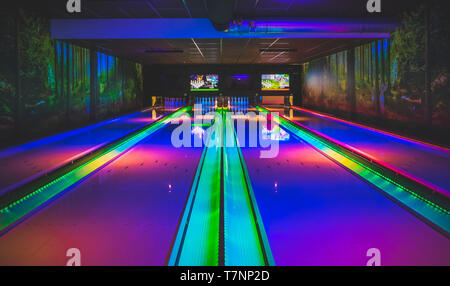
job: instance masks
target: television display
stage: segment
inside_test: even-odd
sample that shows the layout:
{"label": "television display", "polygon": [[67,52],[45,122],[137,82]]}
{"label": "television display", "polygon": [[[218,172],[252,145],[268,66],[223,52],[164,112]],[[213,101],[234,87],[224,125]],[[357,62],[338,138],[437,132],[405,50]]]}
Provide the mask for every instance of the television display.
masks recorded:
{"label": "television display", "polygon": [[218,86],[219,78],[217,74],[207,74],[205,75],[197,74],[195,75],[191,75],[190,78],[190,90],[193,91],[218,91]]}
{"label": "television display", "polygon": [[289,74],[263,74],[261,84],[262,84],[261,89],[262,90],[275,91],[288,91],[289,89]]}
{"label": "television display", "polygon": [[228,76],[226,81],[226,85],[228,89],[237,90],[251,89],[251,79],[249,75],[231,75],[229,76]]}

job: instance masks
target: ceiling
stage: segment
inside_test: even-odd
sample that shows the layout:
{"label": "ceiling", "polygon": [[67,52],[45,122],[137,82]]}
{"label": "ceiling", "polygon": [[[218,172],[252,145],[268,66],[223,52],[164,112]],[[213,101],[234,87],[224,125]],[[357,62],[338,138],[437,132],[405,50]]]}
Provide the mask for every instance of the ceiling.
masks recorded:
{"label": "ceiling", "polygon": [[[222,39],[137,39],[103,40],[83,40],[71,41],[77,44],[91,47],[103,52],[126,58],[146,64],[296,64],[306,62],[316,58],[344,50],[350,47],[366,43],[369,39],[332,39],[322,38],[318,39],[296,38],[272,38],[268,39],[260,38],[226,38]],[[183,53],[146,53],[146,49],[181,49]],[[260,50],[270,48],[269,52]]]}
{"label": "ceiling", "polygon": [[[224,38],[222,39],[117,39],[73,40],[72,42],[110,54],[119,56],[145,64],[285,64],[297,64],[367,42],[369,39],[305,38],[273,38],[269,39],[259,38]],[[82,13],[70,14],[66,12],[66,0],[47,0],[33,1],[21,0],[31,9],[35,9],[50,18],[204,18],[208,16],[202,0],[82,0]],[[310,17],[374,17],[366,11],[365,0],[234,0],[234,16],[240,18]],[[394,17],[407,7],[414,5],[415,1],[401,0],[394,1],[383,1],[383,13],[375,16]],[[168,53],[160,54],[144,53],[148,49],[181,49],[183,53]],[[297,51],[260,52],[262,48],[283,49],[289,48]]]}

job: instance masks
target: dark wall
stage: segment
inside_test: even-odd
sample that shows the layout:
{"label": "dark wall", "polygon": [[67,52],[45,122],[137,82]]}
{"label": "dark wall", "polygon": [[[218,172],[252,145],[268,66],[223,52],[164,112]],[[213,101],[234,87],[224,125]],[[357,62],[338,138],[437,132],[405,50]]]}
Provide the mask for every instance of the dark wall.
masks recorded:
{"label": "dark wall", "polygon": [[[146,98],[146,106],[152,96],[173,97],[181,97],[184,95],[217,96],[221,94],[225,96],[244,96],[251,97],[257,95],[278,95],[283,96],[292,94],[295,98],[301,96],[300,87],[300,78],[301,66],[297,65],[222,65],[205,64],[203,65],[148,65],[144,67],[144,93]],[[261,91],[261,75],[267,73],[285,73],[290,74],[290,90],[277,92]],[[219,74],[219,92],[190,92],[190,75],[195,74]],[[249,75],[250,84],[248,89],[228,89],[226,82],[228,77],[235,75]]]}

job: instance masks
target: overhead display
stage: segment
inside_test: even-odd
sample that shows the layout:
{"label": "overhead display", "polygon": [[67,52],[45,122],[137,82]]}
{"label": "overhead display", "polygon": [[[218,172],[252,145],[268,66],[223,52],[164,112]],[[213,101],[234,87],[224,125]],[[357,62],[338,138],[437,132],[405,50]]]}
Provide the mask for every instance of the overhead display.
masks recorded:
{"label": "overhead display", "polygon": [[200,74],[190,75],[190,91],[218,91],[218,88],[219,78],[217,74],[206,74],[204,75]]}
{"label": "overhead display", "polygon": [[288,91],[289,89],[289,74],[262,74],[261,86],[261,90],[276,91]]}

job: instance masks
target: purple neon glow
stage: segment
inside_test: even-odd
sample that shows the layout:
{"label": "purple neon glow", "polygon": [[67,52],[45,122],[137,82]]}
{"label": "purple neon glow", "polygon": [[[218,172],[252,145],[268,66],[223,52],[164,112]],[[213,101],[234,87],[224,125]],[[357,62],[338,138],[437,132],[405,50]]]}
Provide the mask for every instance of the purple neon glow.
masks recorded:
{"label": "purple neon glow", "polygon": [[263,159],[259,157],[260,150],[253,148],[242,148],[243,154],[258,205],[267,234],[276,265],[365,265],[368,259],[366,253],[369,248],[379,248],[382,254],[382,265],[448,265],[450,251],[448,242],[446,238],[357,178],[335,164],[309,146],[294,140],[280,142],[279,156],[271,159]]}
{"label": "purple neon glow", "polygon": [[249,78],[249,75],[233,75],[233,78],[235,78],[239,80],[241,79],[245,79]]}
{"label": "purple neon glow", "polygon": [[166,112],[162,110],[155,112],[146,109],[145,111],[132,114],[64,133],[9,149],[3,153],[6,157],[0,157],[0,172],[2,176],[0,183],[0,194],[4,193],[11,189],[18,187],[36,178],[54,170],[83,156],[88,153],[105,145],[141,127],[149,122],[157,119]]}
{"label": "purple neon glow", "polygon": [[293,109],[296,109],[316,116],[325,118],[341,122],[346,124],[375,132],[384,135],[416,144],[420,145],[424,147],[431,148],[436,150],[445,152],[450,153],[450,150],[444,147],[424,142],[414,139],[409,138],[385,131],[371,127],[341,119],[318,112],[313,111],[302,108],[296,106],[292,106]]}
{"label": "purple neon glow", "polygon": [[[385,19],[372,19],[370,23],[365,19],[351,19],[346,22],[338,19],[322,19],[318,20],[306,19],[297,19],[277,20],[278,26],[283,26],[283,30],[273,31],[261,29],[261,31],[251,31],[248,26],[248,22],[244,22],[242,26],[233,28],[228,32],[222,32],[215,30],[208,18],[180,18],[176,19],[51,19],[51,33],[53,39],[159,39],[163,38],[170,39],[184,39],[188,38],[199,39],[238,38],[354,38],[390,38],[389,32],[392,24]],[[308,30],[304,30],[306,26]]]}
{"label": "purple neon glow", "polygon": [[59,134],[41,139],[17,146],[6,149],[0,151],[0,159],[6,157],[14,155],[21,152],[25,151],[66,138],[85,132],[89,131],[102,126],[118,121],[133,117],[138,115],[144,112],[149,111],[147,110],[142,111],[120,117],[115,118],[84,127]]}
{"label": "purple neon glow", "polygon": [[372,162],[382,166],[413,181],[424,186],[440,193],[450,198],[450,192],[442,188],[424,180],[397,168],[379,160],[370,155],[355,148],[342,142],[340,142],[322,133],[321,133],[295,121],[292,121],[280,114],[279,116],[305,129],[318,136],[326,139],[330,141],[339,146],[341,146],[360,156],[368,159]]}
{"label": "purple neon glow", "polygon": [[395,28],[396,23],[387,19],[342,19],[332,18],[326,19],[304,18],[285,18],[281,19],[267,19],[245,20],[238,23],[232,23],[228,32],[235,33],[249,32],[256,33],[294,33],[298,32],[321,33],[337,33],[376,32],[383,31],[387,32],[391,31]]}
{"label": "purple neon glow", "polygon": [[244,23],[240,26],[235,26],[230,28],[230,32],[238,32],[247,29],[252,32],[261,33],[266,33],[299,32],[335,32],[337,33],[350,32],[349,28],[326,24],[324,23],[318,23],[316,24],[304,22],[261,22],[257,21],[254,28],[249,27],[251,22]]}
{"label": "purple neon glow", "polygon": [[174,148],[171,143],[171,132],[177,125],[170,125],[146,139],[113,162],[75,187],[69,192],[7,233],[0,237],[0,265],[65,265],[68,259],[65,255],[67,249],[74,247],[79,248],[82,254],[82,265],[164,265],[171,246],[195,170],[201,155],[203,148]]}

